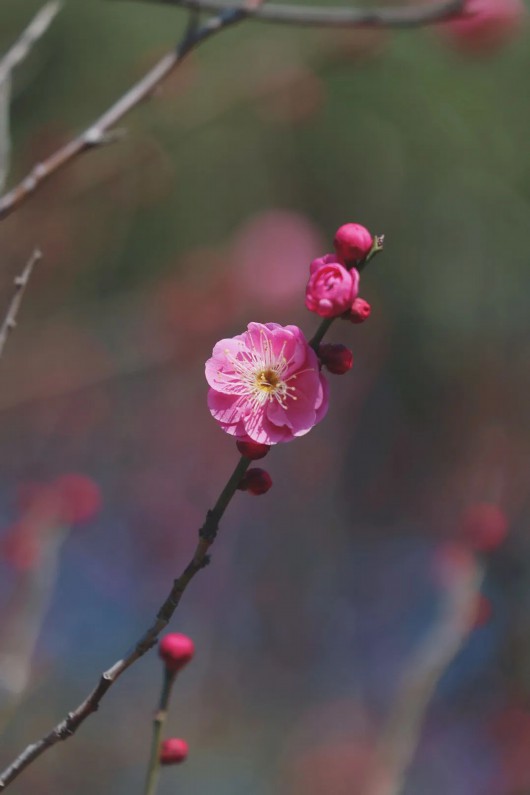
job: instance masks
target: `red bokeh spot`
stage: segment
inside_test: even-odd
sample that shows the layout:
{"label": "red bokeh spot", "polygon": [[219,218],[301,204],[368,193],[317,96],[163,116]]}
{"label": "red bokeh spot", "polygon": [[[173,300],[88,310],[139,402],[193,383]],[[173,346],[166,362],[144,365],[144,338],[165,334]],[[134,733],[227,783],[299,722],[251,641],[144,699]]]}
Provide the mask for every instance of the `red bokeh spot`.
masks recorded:
{"label": "red bokeh spot", "polygon": [[477,601],[476,611],[473,626],[476,629],[485,626],[491,620],[493,613],[493,608],[490,600],[482,594],[480,594]]}
{"label": "red bokeh spot", "polygon": [[494,550],[505,540],[508,529],[508,521],[504,513],[497,505],[489,503],[475,503],[465,510],[461,517],[459,529],[459,536],[474,549],[481,552],[488,552]]}
{"label": "red bokeh spot", "polygon": [[89,521],[95,517],[101,509],[102,499],[99,486],[90,478],[84,475],[72,473],[58,477],[53,485],[59,500],[59,517],[66,525],[73,525]]}
{"label": "red bokeh spot", "polygon": [[31,530],[22,522],[13,525],[8,531],[4,539],[2,540],[0,548],[2,559],[12,566],[19,572],[29,571],[38,564],[40,556],[39,544]]}

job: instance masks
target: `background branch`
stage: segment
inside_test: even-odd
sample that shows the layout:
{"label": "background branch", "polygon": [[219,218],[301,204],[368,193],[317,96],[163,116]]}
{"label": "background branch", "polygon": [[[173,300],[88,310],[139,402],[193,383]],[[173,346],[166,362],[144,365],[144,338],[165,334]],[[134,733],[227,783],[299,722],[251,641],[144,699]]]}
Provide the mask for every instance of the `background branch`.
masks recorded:
{"label": "background branch", "polygon": [[34,44],[46,31],[61,7],[61,3],[54,0],[46,4],[36,15],[15,43],[0,60],[0,191],[3,188],[8,175],[10,147],[9,115],[11,91],[11,75],[14,68],[25,59]]}
{"label": "background branch", "polygon": [[36,248],[21,274],[14,279],[15,290],[6,315],[0,329],[0,357],[2,356],[8,336],[15,327],[18,313],[23,296],[35,265],[42,257],[41,251]]}
{"label": "background branch", "polygon": [[62,7],[61,3],[55,0],[46,4],[36,15],[15,43],[0,60],[0,83],[12,70],[16,66],[25,59],[35,42],[43,36],[56,15]]}
{"label": "background branch", "polygon": [[[416,27],[442,21],[461,11],[464,0],[445,0],[437,3],[397,7],[365,8],[331,7],[331,8],[300,5],[263,4],[251,12],[253,18],[268,22],[309,26],[337,27],[404,28]],[[213,11],[243,10],[244,4],[228,4],[222,0],[137,0],[143,2]]]}
{"label": "background branch", "polygon": [[415,754],[420,735],[422,722],[434,692],[442,676],[456,656],[470,633],[476,615],[478,599],[485,571],[479,562],[470,559],[469,565],[456,570],[444,596],[440,617],[410,660],[377,748],[373,774],[364,791],[364,795],[399,795],[403,788],[406,774]]}
{"label": "background branch", "polygon": [[0,219],[9,215],[22,204],[50,177],[78,156],[90,149],[107,143],[116,139],[116,131],[111,128],[145,99],[167,78],[190,51],[219,31],[242,20],[250,12],[243,8],[225,10],[210,18],[200,26],[189,29],[179,45],[157,62],[151,70],[122,96],[101,116],[88,128],[43,161],[35,165],[29,174],[16,186],[0,199]]}

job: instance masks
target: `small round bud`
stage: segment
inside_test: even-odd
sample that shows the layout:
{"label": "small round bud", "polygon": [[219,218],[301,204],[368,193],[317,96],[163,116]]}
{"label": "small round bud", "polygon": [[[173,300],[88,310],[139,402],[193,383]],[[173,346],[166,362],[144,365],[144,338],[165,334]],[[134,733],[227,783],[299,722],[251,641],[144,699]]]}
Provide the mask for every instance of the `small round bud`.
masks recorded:
{"label": "small round bud", "polygon": [[351,322],[357,324],[362,323],[369,318],[371,311],[371,305],[365,300],[359,297],[357,297],[352,304],[348,314],[346,316]]}
{"label": "small round bud", "polygon": [[353,223],[342,225],[337,231],[334,240],[334,247],[340,259],[346,263],[353,263],[363,260],[367,256],[371,249],[373,244],[373,239],[371,234],[366,228],[359,224]]}
{"label": "small round bud", "polygon": [[245,457],[252,460],[258,460],[266,456],[270,449],[270,445],[262,444],[249,440],[237,439],[236,444],[238,451]]}
{"label": "small round bud", "polygon": [[185,635],[177,633],[171,633],[164,636],[159,642],[158,651],[160,657],[164,662],[167,670],[175,673],[185,666],[194,656],[195,649],[193,641]]}
{"label": "small round bud", "polygon": [[160,752],[160,762],[163,765],[178,764],[186,760],[189,751],[188,744],[183,740],[179,738],[170,738],[162,742]]}
{"label": "small round bud", "polygon": [[341,344],[323,344],[319,346],[318,355],[322,363],[331,373],[339,375],[346,373],[352,368],[353,362],[353,354],[347,347]]}
{"label": "small round bud", "polygon": [[272,480],[268,472],[260,468],[250,468],[242,478],[238,488],[243,491],[247,491],[256,496],[264,494],[272,487]]}

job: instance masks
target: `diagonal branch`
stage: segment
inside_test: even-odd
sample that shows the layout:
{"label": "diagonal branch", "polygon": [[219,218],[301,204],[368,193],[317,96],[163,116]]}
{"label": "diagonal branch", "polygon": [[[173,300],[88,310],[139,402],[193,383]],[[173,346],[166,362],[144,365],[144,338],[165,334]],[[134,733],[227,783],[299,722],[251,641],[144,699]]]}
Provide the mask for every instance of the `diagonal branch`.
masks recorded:
{"label": "diagonal branch", "polygon": [[10,142],[9,120],[11,85],[11,77],[13,69],[25,59],[36,42],[46,31],[61,7],[61,3],[57,0],[53,0],[45,5],[35,16],[10,49],[0,58],[0,191],[3,189],[9,166]]}
{"label": "diagonal branch", "polygon": [[0,83],[10,74],[14,67],[24,60],[32,47],[38,39],[42,37],[61,8],[61,3],[55,0],[48,2],[36,15],[14,44],[0,60]]}
{"label": "diagonal branch", "polygon": [[216,537],[220,520],[237,489],[242,477],[250,464],[250,459],[241,457],[233,473],[212,510],[208,511],[205,522],[199,532],[199,539],[192,558],[180,576],[175,580],[167,597],[160,608],[152,625],[141,637],[130,651],[102,674],[96,686],[83,701],[47,734],[37,741],[29,745],[0,775],[0,790],[4,789],[19,776],[21,772],[45,752],[59,742],[72,736],[87,717],[98,709],[101,700],[109,689],[125,671],[153,646],[173,615],[187,587],[196,574],[209,563],[209,550]]}
{"label": "diagonal branch", "polygon": [[2,356],[9,334],[16,326],[17,315],[23,298],[24,293],[35,265],[42,257],[40,250],[35,249],[21,274],[14,279],[15,291],[10,303],[7,313],[0,327],[0,357]]}
{"label": "diagonal branch", "polygon": [[[264,4],[252,11],[252,17],[261,21],[284,24],[327,27],[412,28],[443,21],[453,16],[462,10],[464,0],[444,0],[427,4],[374,8],[336,7],[319,7],[302,5]],[[210,11],[229,10],[242,10],[244,5],[228,3],[223,0],[139,0],[144,2],[178,6]]]}
{"label": "diagonal branch", "polygon": [[235,9],[229,9],[209,18],[199,27],[192,26],[177,47],[162,57],[148,73],[135,84],[90,126],[43,161],[35,165],[29,174],[16,186],[0,198],[0,219],[9,215],[29,198],[38,188],[54,174],[84,152],[115,140],[116,136],[114,125],[151,94],[173,71],[191,50],[221,30],[242,20],[250,13],[248,9],[242,7]]}

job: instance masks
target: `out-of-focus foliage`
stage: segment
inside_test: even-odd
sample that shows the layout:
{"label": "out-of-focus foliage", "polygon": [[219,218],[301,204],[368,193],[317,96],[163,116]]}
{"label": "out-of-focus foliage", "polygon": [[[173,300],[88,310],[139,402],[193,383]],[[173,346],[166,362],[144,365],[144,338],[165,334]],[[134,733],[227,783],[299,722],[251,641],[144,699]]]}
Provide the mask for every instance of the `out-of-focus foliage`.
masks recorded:
{"label": "out-of-focus foliage", "polygon": [[[362,776],[413,650],[435,620],[441,587],[435,573],[440,544],[459,537],[462,513],[478,502],[496,504],[510,520],[507,541],[490,556],[484,590],[492,612],[446,673],[430,709],[405,789],[406,795],[520,795],[530,788],[530,558],[528,483],[530,450],[530,176],[529,33],[492,59],[473,60],[450,52],[433,30],[393,33],[299,30],[249,22],[220,35],[192,55],[156,96],[126,118],[127,139],[84,156],[58,175],[0,228],[0,295],[7,306],[12,279],[37,244],[43,252],[0,369],[0,486],[4,549],[1,593],[8,618],[19,579],[35,559],[13,555],[13,530],[28,518],[21,490],[74,472],[91,476],[103,492],[102,512],[64,538],[55,593],[36,648],[32,676],[18,713],[7,723],[0,763],[47,729],[84,696],[102,670],[122,653],[148,622],[193,549],[196,529],[236,461],[233,441],[221,433],[207,411],[203,365],[218,338],[240,332],[250,320],[298,323],[311,334],[316,320],[302,307],[308,262],[329,249],[336,226],[354,220],[386,235],[386,250],[362,276],[361,293],[374,306],[370,320],[360,327],[338,322],[329,338],[353,346],[352,372],[333,381],[330,416],[307,437],[274,450],[266,462],[275,486],[261,499],[239,494],[227,514],[209,568],[191,585],[172,627],[194,637],[197,657],[179,680],[170,729],[190,742],[190,759],[180,768],[164,771],[161,793],[361,795]],[[96,117],[180,37],[188,20],[180,10],[134,2],[71,1],[14,79],[12,109],[12,181]],[[75,739],[42,758],[17,785],[21,792],[140,792],[161,670],[153,653],[127,673]],[[7,48],[40,5],[37,1],[1,0],[0,45]]]}

